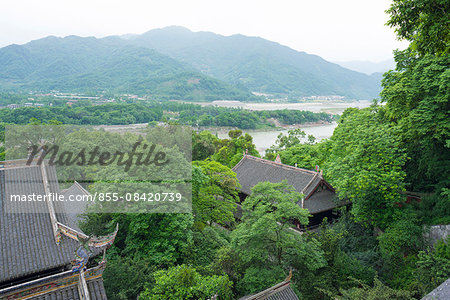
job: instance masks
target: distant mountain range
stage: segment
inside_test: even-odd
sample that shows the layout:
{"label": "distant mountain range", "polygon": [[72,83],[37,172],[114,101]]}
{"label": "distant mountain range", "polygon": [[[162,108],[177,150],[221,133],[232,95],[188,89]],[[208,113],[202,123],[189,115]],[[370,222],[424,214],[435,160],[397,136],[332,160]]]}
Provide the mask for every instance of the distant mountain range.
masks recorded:
{"label": "distant mountain range", "polygon": [[345,68],[370,75],[374,73],[384,73],[389,70],[395,68],[395,63],[394,59],[389,59],[382,61],[378,62],[364,61],[357,61],[359,60],[351,61],[336,61],[335,63],[340,65]]}
{"label": "distant mountain range", "polygon": [[339,95],[354,99],[371,99],[377,96],[380,90],[380,75],[375,74],[371,76],[347,69],[323,59],[318,56],[296,51],[288,47],[260,38],[240,35],[224,36],[208,32],[192,32],[182,27],[168,27],[161,29],[155,29],[140,35],[113,36],[102,38],[69,36],[64,38],[49,37],[33,41],[24,45],[11,45],[0,49],[0,90],[55,90],[71,92],[100,91],[108,90],[118,92],[149,95],[161,99],[179,99],[205,101],[222,99],[237,100],[251,100],[257,98],[250,92],[296,97],[319,95]]}
{"label": "distant mountain range", "polygon": [[0,88],[8,90],[54,90],[70,92],[99,92],[107,90],[124,93],[143,94],[149,95],[159,99],[174,99],[203,100],[228,99],[245,100],[253,97],[249,90],[236,87],[203,74],[195,69],[151,49],[130,45],[117,37],[98,39],[92,37],[84,38],[73,36],[63,38],[49,37],[31,42],[22,46],[12,45],[0,49]]}

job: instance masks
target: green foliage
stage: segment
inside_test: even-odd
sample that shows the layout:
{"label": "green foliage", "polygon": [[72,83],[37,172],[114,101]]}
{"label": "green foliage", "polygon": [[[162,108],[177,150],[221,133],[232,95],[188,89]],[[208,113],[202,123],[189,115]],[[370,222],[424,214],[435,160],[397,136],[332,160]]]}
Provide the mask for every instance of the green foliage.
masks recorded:
{"label": "green foliage", "polygon": [[407,158],[400,145],[396,132],[383,118],[383,108],[377,107],[371,107],[363,110],[353,109],[346,110],[340,120],[339,126],[335,130],[331,139],[332,143],[330,154],[325,172],[330,179],[334,187],[338,190],[340,198],[352,201],[352,212],[358,221],[368,221],[377,226],[386,227],[396,215],[397,203],[403,201],[400,193],[404,188],[403,180],[406,175],[402,169]]}
{"label": "green foliage", "polygon": [[181,299],[208,299],[217,294],[219,299],[232,299],[232,293],[231,291],[232,283],[227,276],[219,276],[215,275],[209,276],[203,276],[197,272],[195,268],[185,265],[181,265],[164,270],[161,270],[154,273],[154,278],[155,282],[152,288],[146,290],[140,294],[139,299],[149,300],[164,299],[172,299],[176,300]]}
{"label": "green foliage", "polygon": [[[316,270],[325,264],[319,245],[315,239],[308,240],[295,230],[291,228],[294,220],[302,224],[307,224],[309,212],[301,207],[296,203],[301,200],[301,195],[285,182],[279,183],[264,182],[257,184],[252,190],[252,194],[243,203],[244,216],[243,221],[231,234],[231,246],[233,250],[224,261],[228,261],[228,265],[238,267],[237,272],[241,272],[243,280],[238,283],[239,293],[243,294],[267,288],[267,284],[272,283],[276,280],[281,280],[287,274],[287,270],[291,267],[296,269],[299,273]],[[237,255],[239,262],[233,260],[233,251]],[[265,274],[260,278],[253,278],[262,274]]]}
{"label": "green foliage", "polygon": [[238,290],[240,291],[242,295],[249,295],[257,293],[282,281],[283,281],[286,276],[286,270],[279,266],[274,266],[272,267],[250,267],[246,269],[242,279],[239,282]]}
{"label": "green foliage", "polygon": [[314,113],[309,111],[293,110],[284,109],[282,110],[255,111],[259,118],[270,119],[276,119],[281,123],[287,125],[291,125],[300,124],[308,122],[316,122],[320,121],[331,122],[333,121],[333,117],[326,113],[320,112],[322,113]]}
{"label": "green foliage", "polygon": [[355,230],[356,224],[351,221],[345,214],[343,219],[331,224],[325,219],[319,231],[310,234],[311,237],[317,239],[319,245],[324,254],[326,265],[322,267],[314,273],[309,272],[301,276],[303,277],[297,280],[298,287],[305,299],[315,299],[322,298],[329,295],[335,296],[339,294],[339,290],[354,287],[354,283],[348,278],[356,278],[367,284],[371,284],[376,273],[371,263],[367,263],[362,255],[367,248],[356,240],[357,245],[351,245],[353,239],[361,238],[361,240],[366,240],[367,236],[363,236],[359,237]]}
{"label": "green foliage", "polygon": [[431,195],[426,195],[422,197],[420,202],[414,204],[419,218],[421,219],[424,224],[433,225],[450,224],[450,196],[448,193],[449,189],[444,188]]}
{"label": "green foliage", "polygon": [[288,134],[286,135],[285,135],[281,133],[277,136],[277,140],[275,141],[275,145],[272,151],[273,153],[277,150],[284,150],[286,149],[297,145],[300,144],[301,139],[305,138],[306,134],[303,130],[299,129],[290,129],[292,130],[288,130]]}
{"label": "green foliage", "polygon": [[441,240],[435,245],[435,249],[431,251],[420,251],[418,255],[417,268],[418,284],[418,288],[421,295],[425,295],[450,277],[450,237],[445,240]]}
{"label": "green foliage", "polygon": [[376,277],[374,281],[374,286],[372,287],[362,282],[356,281],[360,287],[356,287],[345,290],[340,291],[343,296],[336,296],[335,299],[346,300],[378,300],[385,299],[402,300],[406,300],[413,299],[410,292],[402,290],[395,290],[384,284]]}
{"label": "green foliage", "polygon": [[394,27],[399,39],[403,39],[407,40],[412,44],[408,47],[422,55],[426,53],[440,55],[445,55],[449,54],[450,42],[450,22],[448,16],[450,13],[450,4],[445,0],[417,0],[413,1],[405,0],[394,0],[390,7],[386,12],[391,16],[387,23],[390,27]]}
{"label": "green foliage", "polygon": [[[203,228],[195,228],[193,231],[193,242],[187,251],[186,263],[196,266],[197,270],[201,271],[202,274],[208,274],[212,273],[211,266],[218,255],[219,250],[225,247],[229,246],[229,233],[227,230],[220,227],[212,226],[207,226]],[[221,275],[224,271],[220,269],[217,273]]]}
{"label": "green foliage", "polygon": [[214,135],[210,132],[205,130],[198,133],[194,131],[192,133],[192,160],[197,161],[204,160],[211,156],[215,153],[219,143],[219,139]]}
{"label": "green foliage", "polygon": [[4,147],[5,139],[5,126],[8,124],[1,122],[0,123],[0,161],[4,161],[5,159],[5,145]]}
{"label": "green foliage", "polygon": [[242,135],[242,130],[230,130],[229,135],[230,139],[224,139],[220,141],[217,152],[211,156],[211,159],[231,168],[235,166],[242,158],[244,152],[250,155],[254,156],[259,157],[259,154],[255,147],[253,143],[253,138],[248,134]]}
{"label": "green foliage", "polygon": [[435,57],[428,55],[413,60],[401,53],[396,56],[397,70],[388,72],[383,80],[383,90],[381,94],[382,100],[386,102],[386,114],[398,129],[398,133],[402,147],[406,149],[409,158],[405,169],[407,176],[406,180],[412,189],[422,192],[429,191],[448,186],[450,175],[448,165],[450,158],[450,152],[448,148],[448,138],[450,134],[449,114],[450,84],[450,71],[448,67],[450,63],[450,56]]}
{"label": "green foliage", "polygon": [[239,184],[237,180],[236,175],[231,169],[214,161],[195,161],[192,166],[199,167],[205,176],[203,180],[199,183],[198,188],[194,188],[195,194],[193,192],[193,208],[196,222],[211,224],[216,223],[223,225],[232,223],[234,219],[234,212],[236,208],[235,204],[238,200],[237,193]]}
{"label": "green foliage", "polygon": [[388,256],[397,256],[401,255],[403,256],[417,252],[423,246],[423,240],[422,236],[423,232],[422,227],[418,224],[415,215],[411,213],[404,212],[404,216],[399,220],[389,225],[385,232],[378,236],[381,253]]}
{"label": "green foliage", "polygon": [[144,258],[121,257],[113,254],[111,250],[108,250],[108,256],[107,267],[103,274],[103,279],[108,298],[112,300],[121,300],[134,299],[144,288],[147,283],[152,282],[153,278],[152,274],[157,268],[148,259]]}
{"label": "green foliage", "polygon": [[316,168],[316,166],[323,167],[327,161],[331,146],[332,143],[328,140],[326,140],[316,144],[298,144],[288,148],[284,150],[277,150],[273,147],[269,148],[266,152],[265,158],[270,160],[274,160],[276,154],[279,154],[281,159],[282,163],[285,164],[311,170]]}
{"label": "green foliage", "polygon": [[132,104],[119,103],[117,104],[107,104],[95,106],[90,106],[76,107],[72,108],[67,106],[61,107],[22,107],[15,109],[0,109],[0,119],[5,122],[13,124],[28,124],[30,119],[34,118],[42,122],[46,123],[52,120],[56,120],[65,124],[82,125],[115,125],[122,124],[145,123],[160,119],[162,115],[161,108],[150,106],[152,105]]}
{"label": "green foliage", "polygon": [[84,100],[78,105],[67,106],[65,101],[56,106],[34,107],[20,107],[16,109],[5,108],[0,110],[0,121],[15,124],[27,124],[32,117],[44,123],[53,120],[57,120],[65,124],[88,125],[122,125],[138,123],[148,123],[154,125],[159,121],[196,126],[222,126],[235,127],[243,129],[254,129],[274,126],[268,119],[273,118],[278,118],[287,124],[297,124],[320,121],[331,122],[332,118],[328,114],[303,111],[280,110],[274,111],[250,111],[241,109],[211,106],[202,106],[193,104],[170,101],[161,102],[152,100],[112,103],[97,105],[86,104]]}

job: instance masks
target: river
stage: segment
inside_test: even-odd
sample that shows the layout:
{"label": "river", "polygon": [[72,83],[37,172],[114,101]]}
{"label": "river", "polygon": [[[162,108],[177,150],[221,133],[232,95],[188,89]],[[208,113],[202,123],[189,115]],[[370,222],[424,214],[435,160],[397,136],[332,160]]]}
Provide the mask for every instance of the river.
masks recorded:
{"label": "river", "polygon": [[[275,144],[277,137],[280,133],[287,134],[288,130],[284,129],[282,130],[262,131],[256,130],[243,130],[244,133],[249,133],[253,138],[253,143],[255,144],[256,148],[261,155],[264,155],[266,149]],[[313,135],[316,139],[317,142],[323,139],[329,138],[332,134],[337,125],[335,122],[331,124],[315,126],[299,127],[308,135]],[[217,132],[217,136],[222,139],[224,138],[228,138],[228,134],[221,132]]]}
{"label": "river", "polygon": [[[334,102],[328,101],[304,103],[248,103],[237,101],[221,101],[223,100],[210,103],[196,103],[204,106],[209,105],[214,105],[224,107],[239,107],[250,110],[275,110],[280,109],[303,110],[315,112],[325,112],[335,114],[341,114],[345,109],[350,107],[363,108],[370,106],[371,102],[365,100],[352,102]],[[244,133],[248,133],[253,137],[253,141],[260,154],[264,155],[266,149],[273,145],[280,133],[287,134],[288,129],[282,129],[280,130],[243,130]],[[336,123],[322,125],[307,125],[299,127],[308,135],[313,135],[317,142],[323,139],[330,138],[337,125]],[[141,132],[148,124],[132,124],[130,125],[105,125],[97,126],[109,131],[118,132],[130,131],[135,132]],[[229,137],[222,128],[219,130],[209,129],[212,133],[217,135],[221,139]]]}
{"label": "river", "polygon": [[[350,107],[363,108],[370,106],[371,102],[364,100],[363,101],[345,102],[332,102],[326,101],[322,102],[300,103],[246,103],[238,101],[215,101],[204,105],[215,105],[223,107],[239,107],[250,110],[276,110],[280,109],[301,110],[316,112],[325,112],[335,114],[341,114],[346,109]],[[253,137],[253,141],[257,149],[261,155],[264,155],[266,149],[275,144],[278,135],[281,133],[287,134],[288,129],[283,130],[265,131],[252,130],[242,131],[248,133]],[[336,123],[331,123],[333,124],[299,127],[308,135],[313,135],[317,141],[331,137],[337,125]],[[228,138],[227,134],[219,131],[217,134],[219,138]]]}

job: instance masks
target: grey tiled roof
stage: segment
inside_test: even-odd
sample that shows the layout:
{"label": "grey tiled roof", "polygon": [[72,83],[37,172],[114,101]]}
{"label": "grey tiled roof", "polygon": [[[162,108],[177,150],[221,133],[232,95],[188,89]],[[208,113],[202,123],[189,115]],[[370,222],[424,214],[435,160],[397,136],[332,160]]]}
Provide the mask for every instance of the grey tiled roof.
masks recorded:
{"label": "grey tiled roof", "polygon": [[[304,205],[312,214],[332,209],[336,207],[334,201],[335,193],[333,189],[322,177],[320,173],[291,166],[255,157],[246,154],[241,161],[233,168],[241,185],[241,192],[245,194],[250,195],[253,187],[260,182],[270,181],[268,182],[278,183],[283,180],[287,180],[288,184],[292,185],[296,191],[305,195]],[[320,184],[324,184],[329,188],[319,191],[315,191]]]}
{"label": "grey tiled roof", "polygon": [[300,300],[292,289],[290,285],[288,285],[288,286],[284,288],[279,290],[275,293],[271,295],[267,298],[265,299],[272,300]]}
{"label": "grey tiled roof", "polygon": [[[64,214],[68,221],[64,224],[76,230],[82,232],[78,224],[81,219],[80,215],[86,211],[86,207],[85,202],[77,201],[66,201],[62,202],[64,207],[59,208],[64,211]],[[61,191],[61,192],[65,199],[69,200],[69,196],[71,195],[75,196],[80,195],[80,196],[90,194],[77,182],[76,182],[67,189]]]}
{"label": "grey tiled roof", "polygon": [[335,202],[333,200],[335,197],[335,193],[329,190],[322,190],[324,191],[317,192],[311,195],[308,199],[304,201],[304,208],[306,208],[313,214],[333,209],[337,206]]}
{"label": "grey tiled roof", "polygon": [[250,296],[246,296],[242,298],[239,299],[241,300],[260,300],[264,299],[269,300],[300,300],[292,289],[289,281],[285,281],[281,283],[280,283],[261,292]]}
{"label": "grey tiled roof", "polygon": [[[74,251],[78,246],[78,242],[62,235],[60,245],[55,244],[55,239],[46,202],[31,202],[26,204],[30,213],[8,213],[11,209],[15,209],[24,204],[11,202],[7,213],[4,205],[8,198],[7,194],[28,194],[35,193],[41,195],[45,195],[40,166],[23,167],[0,169],[0,255],[0,284],[11,280],[47,270],[69,266],[71,261],[74,257]],[[51,192],[59,192],[54,168],[46,168]],[[66,215],[57,212],[57,220],[63,223],[67,221]]]}
{"label": "grey tiled roof", "polygon": [[[72,285],[67,287],[50,292],[36,297],[28,298],[35,300],[57,300],[61,299],[68,300],[81,300],[78,290],[78,285]],[[100,278],[95,280],[92,280],[87,282],[88,287],[91,300],[103,300],[107,298],[104,288],[103,282]]]}
{"label": "grey tiled roof", "polygon": [[237,174],[237,178],[242,186],[241,189],[242,192],[249,195],[251,192],[251,188],[260,182],[269,181],[275,183],[281,182],[283,180],[287,180],[288,184],[292,185],[298,192],[302,192],[315,177],[316,173],[312,171],[301,169],[267,160],[254,157],[246,154],[241,161],[232,170]]}
{"label": "grey tiled roof", "polygon": [[435,289],[424,297],[423,296],[422,300],[446,300],[450,299],[450,278],[449,278]]}

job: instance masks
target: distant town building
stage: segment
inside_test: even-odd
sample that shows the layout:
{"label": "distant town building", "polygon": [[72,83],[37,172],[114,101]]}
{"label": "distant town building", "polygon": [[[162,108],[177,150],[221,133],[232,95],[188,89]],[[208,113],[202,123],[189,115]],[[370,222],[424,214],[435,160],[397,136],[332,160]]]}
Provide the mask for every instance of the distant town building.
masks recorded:
{"label": "distant town building", "polygon": [[14,109],[21,107],[21,105],[19,104],[10,104],[6,106],[7,108]]}

